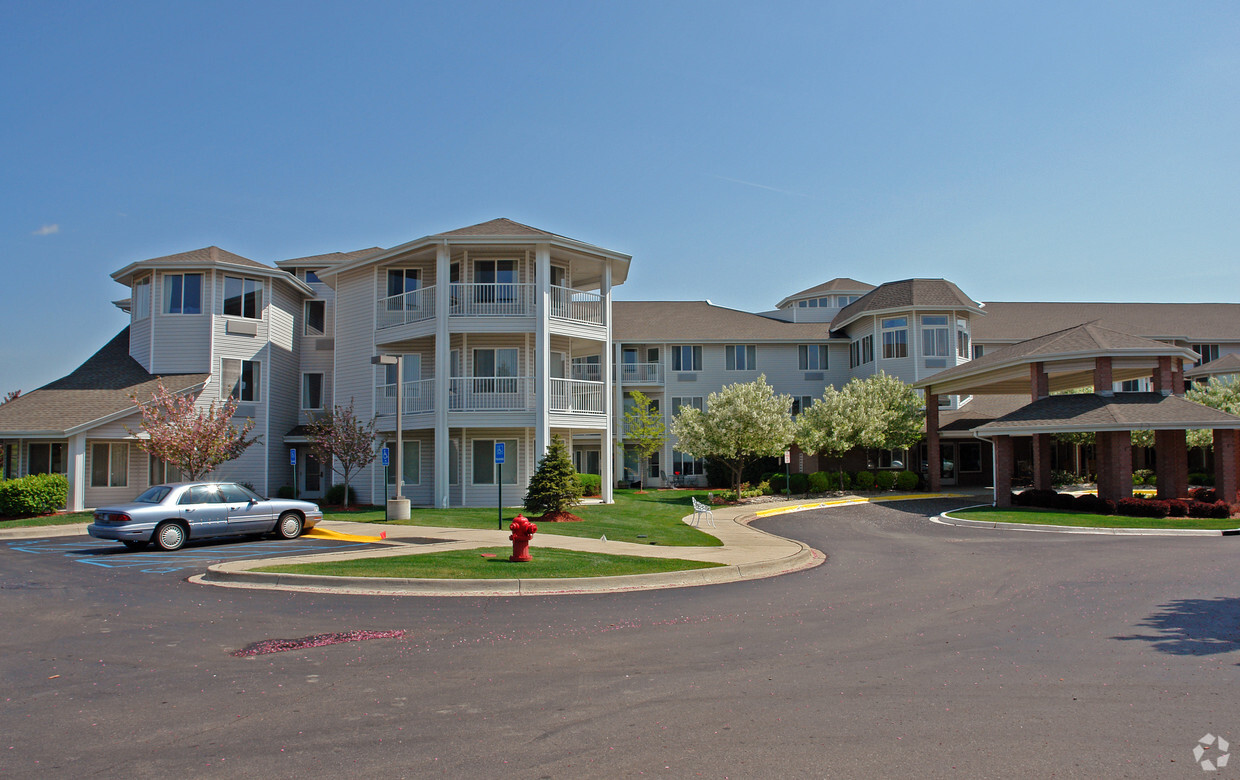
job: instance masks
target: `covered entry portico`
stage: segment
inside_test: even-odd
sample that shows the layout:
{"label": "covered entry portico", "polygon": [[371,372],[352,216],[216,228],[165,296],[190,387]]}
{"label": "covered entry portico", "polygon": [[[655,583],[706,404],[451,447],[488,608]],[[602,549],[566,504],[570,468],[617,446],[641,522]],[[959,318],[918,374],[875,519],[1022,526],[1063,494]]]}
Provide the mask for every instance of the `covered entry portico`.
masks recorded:
{"label": "covered entry portico", "polygon": [[[1157,486],[1160,499],[1187,495],[1187,430],[1201,428],[1214,430],[1217,490],[1230,503],[1238,498],[1237,446],[1240,441],[1240,418],[1185,400],[1183,364],[1199,357],[1189,348],[1139,337],[1117,326],[1091,322],[1014,345],[940,373],[916,384],[926,392],[930,489],[941,489],[938,399],[940,395],[1009,395],[1028,392],[1031,403],[972,430],[975,436],[993,442],[996,505],[1009,504],[1013,467],[1013,437],[1024,436],[1032,439],[1034,488],[1051,489],[1051,435],[1072,432],[1095,432],[1099,496],[1113,500],[1132,496],[1131,430],[1155,430]],[[1115,383],[1150,378],[1154,392],[1114,392]],[[1051,396],[1060,390],[1078,392]]]}

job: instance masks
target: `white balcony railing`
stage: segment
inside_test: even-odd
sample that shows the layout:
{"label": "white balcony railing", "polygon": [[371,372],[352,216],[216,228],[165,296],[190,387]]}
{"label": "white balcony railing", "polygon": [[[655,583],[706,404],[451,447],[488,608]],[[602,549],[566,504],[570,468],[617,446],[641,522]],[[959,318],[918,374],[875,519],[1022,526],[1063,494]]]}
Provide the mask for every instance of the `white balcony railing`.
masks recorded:
{"label": "white balcony railing", "polygon": [[601,294],[581,291],[570,288],[551,285],[551,309],[550,313],[552,317],[599,325],[603,325],[603,299]]}
{"label": "white balcony railing", "polygon": [[550,383],[550,400],[549,407],[551,411],[562,412],[601,414],[605,412],[604,405],[605,385],[601,382],[551,378]]}
{"label": "white balcony railing", "polygon": [[597,382],[602,380],[601,369],[601,365],[596,363],[573,363],[571,366],[571,378],[577,380]]}
{"label": "white balcony railing", "polygon": [[377,328],[382,329],[394,327],[405,324],[433,319],[435,315],[435,286],[430,286],[402,294],[379,299],[377,306]]}
{"label": "white balcony railing", "polygon": [[529,316],[533,314],[534,284],[502,283],[451,283],[450,288],[450,316],[463,317],[512,316]]}
{"label": "white balcony railing", "polygon": [[[403,388],[403,414],[407,415],[430,412],[434,409],[434,379],[429,379],[409,382],[405,382]],[[376,387],[376,415],[394,415],[396,410],[397,384],[384,384]]]}
{"label": "white balcony railing", "polygon": [[449,400],[449,409],[453,411],[528,411],[533,409],[532,379],[528,377],[459,377],[450,379]]}
{"label": "white balcony railing", "polygon": [[664,384],[662,363],[622,363],[618,365],[620,382],[636,384]]}

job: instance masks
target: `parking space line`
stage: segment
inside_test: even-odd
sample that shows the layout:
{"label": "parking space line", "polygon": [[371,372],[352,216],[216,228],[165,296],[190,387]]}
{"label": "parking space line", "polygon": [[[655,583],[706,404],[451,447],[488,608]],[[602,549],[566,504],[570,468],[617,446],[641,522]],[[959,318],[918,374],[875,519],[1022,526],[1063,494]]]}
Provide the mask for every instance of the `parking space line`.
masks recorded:
{"label": "parking space line", "polygon": [[34,539],[7,543],[7,548],[14,551],[36,554],[60,554],[77,562],[109,569],[137,569],[143,573],[166,574],[192,568],[201,569],[210,564],[227,560],[264,558],[323,551],[335,551],[368,546],[366,542],[328,542],[298,543],[292,540],[267,541],[184,549],[171,552],[154,551],[150,552],[130,551],[117,548],[117,542],[90,539],[67,542]]}

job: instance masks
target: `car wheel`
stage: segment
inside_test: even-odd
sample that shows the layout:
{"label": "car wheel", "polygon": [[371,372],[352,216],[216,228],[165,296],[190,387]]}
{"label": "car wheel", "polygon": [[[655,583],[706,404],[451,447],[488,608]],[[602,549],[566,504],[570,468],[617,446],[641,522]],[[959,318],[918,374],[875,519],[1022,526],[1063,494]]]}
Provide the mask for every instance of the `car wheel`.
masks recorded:
{"label": "car wheel", "polygon": [[165,551],[174,551],[180,549],[185,543],[187,536],[186,528],[175,522],[168,522],[159,526],[156,530],[154,537],[159,548]]}
{"label": "car wheel", "polygon": [[149,544],[149,540],[122,540],[122,542],[126,548],[132,551],[137,551],[145,549]]}
{"label": "car wheel", "polygon": [[280,516],[277,525],[276,530],[280,537],[287,539],[294,539],[301,535],[303,525],[303,521],[300,515],[294,512],[286,512]]}

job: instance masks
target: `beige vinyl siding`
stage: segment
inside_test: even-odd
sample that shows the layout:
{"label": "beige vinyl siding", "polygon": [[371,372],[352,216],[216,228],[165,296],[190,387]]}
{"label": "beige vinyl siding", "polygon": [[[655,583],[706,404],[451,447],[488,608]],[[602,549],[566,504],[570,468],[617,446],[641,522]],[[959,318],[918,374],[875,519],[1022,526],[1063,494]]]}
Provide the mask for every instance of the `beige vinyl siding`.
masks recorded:
{"label": "beige vinyl siding", "polygon": [[[304,311],[306,298],[302,301],[299,315],[296,321],[296,333],[299,346],[296,352],[300,357],[300,373],[319,373],[323,375],[323,406],[325,410],[331,409],[334,403],[333,392],[334,348],[323,349],[319,347],[333,344],[335,308],[334,291],[323,283],[311,283],[310,286],[316,293],[314,300],[324,300],[325,331],[323,336],[315,336],[305,335]],[[299,375],[297,390],[298,423],[303,424],[310,422],[310,415],[301,411],[301,388]]]}
{"label": "beige vinyl siding", "polygon": [[[371,266],[338,276],[335,298],[334,336],[335,342],[331,397],[334,404],[347,406],[352,400],[357,417],[365,420],[372,419],[374,414],[374,369],[370,359],[376,352],[374,344],[375,282],[376,270]],[[360,502],[378,502],[382,500],[382,467],[377,458],[374,463],[356,475],[355,484]],[[339,476],[332,476],[332,482],[338,480]]]}
{"label": "beige vinyl siding", "polygon": [[[205,271],[201,302],[203,315],[163,314],[163,287],[165,273],[157,274],[152,293],[152,311],[151,326],[155,329],[148,370],[152,373],[203,373],[215,370],[211,365],[211,333],[213,317],[211,313],[214,301],[210,271]],[[190,274],[199,271],[187,269]]]}
{"label": "beige vinyl siding", "polygon": [[271,495],[282,485],[292,485],[293,476],[288,452],[289,446],[284,443],[284,436],[298,423],[300,402],[300,381],[299,357],[301,344],[302,296],[286,284],[272,280],[267,287],[273,288],[266,314],[270,342],[267,349],[270,367],[266,382],[268,393],[266,403],[269,420],[268,435],[264,438],[268,443],[268,484],[265,490]]}
{"label": "beige vinyl siding", "polygon": [[144,318],[132,320],[129,333],[129,354],[145,369],[150,371],[151,349],[151,329],[153,317],[149,316]]}
{"label": "beige vinyl siding", "polygon": [[[130,442],[88,437],[86,444],[84,481],[84,505],[89,508],[129,502],[148,486],[148,455]],[[126,486],[110,487],[92,487],[93,450],[95,444],[107,444],[123,446],[128,449],[127,482]]]}

